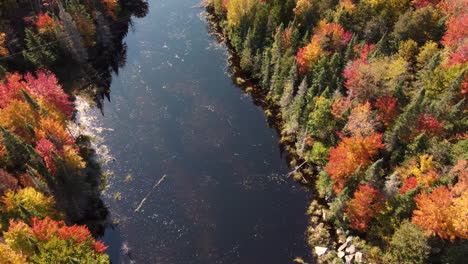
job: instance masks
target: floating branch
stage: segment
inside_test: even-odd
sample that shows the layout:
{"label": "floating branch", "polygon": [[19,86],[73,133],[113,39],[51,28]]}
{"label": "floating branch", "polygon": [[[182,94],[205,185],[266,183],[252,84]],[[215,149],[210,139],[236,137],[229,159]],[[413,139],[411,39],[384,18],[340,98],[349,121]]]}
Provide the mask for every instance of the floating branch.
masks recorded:
{"label": "floating branch", "polygon": [[134,212],[138,212],[144,203],[154,190],[167,178],[167,175],[163,175],[159,180],[148,193],[142,200],[138,206],[134,211]]}

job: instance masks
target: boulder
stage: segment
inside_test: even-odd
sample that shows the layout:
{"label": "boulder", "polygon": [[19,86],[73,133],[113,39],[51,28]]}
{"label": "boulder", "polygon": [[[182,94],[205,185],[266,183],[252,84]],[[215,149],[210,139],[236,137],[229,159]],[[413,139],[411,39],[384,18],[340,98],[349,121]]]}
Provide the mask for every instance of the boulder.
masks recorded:
{"label": "boulder", "polygon": [[362,258],[363,256],[361,252],[357,252],[355,255],[355,262],[360,263],[364,262],[362,260]]}
{"label": "boulder", "polygon": [[329,248],[323,247],[315,247],[315,253],[319,256],[323,256],[321,255],[325,254],[328,249]]}
{"label": "boulder", "polygon": [[338,252],[344,251],[348,245],[349,242],[347,242],[343,243],[338,249]]}
{"label": "boulder", "polygon": [[346,253],[350,254],[354,254],[356,251],[356,247],[353,245],[349,246],[348,248],[346,248],[345,252],[346,250]]}
{"label": "boulder", "polygon": [[350,255],[345,256],[345,260],[347,264],[350,263],[352,263],[353,257],[354,259],[354,254]]}
{"label": "boulder", "polygon": [[339,253],[337,254],[339,258],[343,258],[345,255],[345,254],[342,250],[341,252],[337,252]]}

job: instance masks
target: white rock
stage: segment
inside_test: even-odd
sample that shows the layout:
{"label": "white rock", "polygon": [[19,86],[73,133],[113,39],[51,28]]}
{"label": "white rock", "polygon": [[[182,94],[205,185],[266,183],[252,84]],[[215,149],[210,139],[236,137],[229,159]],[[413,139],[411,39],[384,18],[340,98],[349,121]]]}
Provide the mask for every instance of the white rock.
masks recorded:
{"label": "white rock", "polygon": [[363,256],[361,252],[357,252],[355,255],[355,261],[358,263],[362,263],[362,256]]}
{"label": "white rock", "polygon": [[341,252],[337,252],[339,253],[337,254],[339,258],[343,258],[345,255],[345,254],[342,250]]}
{"label": "white rock", "polygon": [[315,253],[319,256],[323,256],[321,255],[325,254],[328,249],[329,248],[323,247],[315,247]]}
{"label": "white rock", "polygon": [[343,251],[348,245],[348,242],[346,242],[342,244],[338,249],[339,252]]}
{"label": "white rock", "polygon": [[350,255],[345,256],[345,259],[346,263],[352,263],[352,259],[354,258],[354,254]]}
{"label": "white rock", "polygon": [[354,245],[349,246],[346,250],[345,249],[346,253],[352,254],[356,252],[356,249]]}
{"label": "white rock", "polygon": [[346,242],[351,242],[353,238],[353,236],[348,236],[346,240]]}

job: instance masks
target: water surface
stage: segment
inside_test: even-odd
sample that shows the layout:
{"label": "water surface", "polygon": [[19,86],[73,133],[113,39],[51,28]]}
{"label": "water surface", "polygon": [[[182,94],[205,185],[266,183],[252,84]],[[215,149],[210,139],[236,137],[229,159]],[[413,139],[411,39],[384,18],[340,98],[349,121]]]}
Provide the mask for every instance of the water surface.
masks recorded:
{"label": "water surface", "polygon": [[[112,171],[114,175],[103,197],[117,225],[107,230],[103,240],[112,247],[108,251],[114,263],[163,263],[172,264],[203,263],[291,263],[294,257],[308,255],[304,235],[307,219],[304,215],[308,199],[307,190],[285,176],[289,171],[278,147],[278,135],[268,125],[262,109],[254,105],[250,96],[234,85],[228,73],[226,48],[208,34],[208,27],[202,9],[193,7],[201,0],[151,0],[149,13],[145,18],[135,20],[134,29],[126,38],[128,48],[127,63],[112,80],[110,101],[104,104],[103,115],[96,109],[89,113],[96,118],[95,125],[104,128],[101,135],[115,161],[108,163],[104,169]],[[148,198],[138,213],[133,211],[163,174],[168,176]]]}

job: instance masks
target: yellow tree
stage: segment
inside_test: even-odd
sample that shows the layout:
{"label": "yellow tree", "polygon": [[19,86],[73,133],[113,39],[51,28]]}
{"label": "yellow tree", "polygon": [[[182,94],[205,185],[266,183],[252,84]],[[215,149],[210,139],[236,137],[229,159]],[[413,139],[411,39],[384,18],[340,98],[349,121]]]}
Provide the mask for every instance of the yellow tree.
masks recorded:
{"label": "yellow tree", "polygon": [[229,24],[232,25],[237,26],[240,24],[242,17],[248,14],[252,8],[257,2],[257,0],[229,0],[227,4],[227,19]]}

